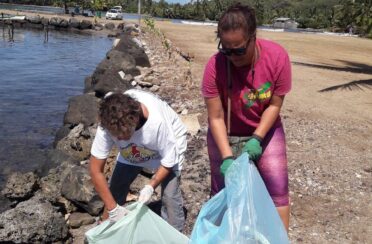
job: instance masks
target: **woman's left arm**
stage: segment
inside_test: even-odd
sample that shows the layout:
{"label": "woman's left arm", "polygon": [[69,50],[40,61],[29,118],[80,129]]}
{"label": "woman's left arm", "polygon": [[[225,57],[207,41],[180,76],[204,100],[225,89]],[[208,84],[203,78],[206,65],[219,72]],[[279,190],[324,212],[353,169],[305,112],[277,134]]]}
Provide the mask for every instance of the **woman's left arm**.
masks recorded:
{"label": "woman's left arm", "polygon": [[277,95],[273,95],[270,102],[269,106],[267,107],[263,113],[259,124],[254,133],[256,135],[262,138],[264,138],[273,125],[277,119],[279,115],[284,99],[284,95],[279,96]]}

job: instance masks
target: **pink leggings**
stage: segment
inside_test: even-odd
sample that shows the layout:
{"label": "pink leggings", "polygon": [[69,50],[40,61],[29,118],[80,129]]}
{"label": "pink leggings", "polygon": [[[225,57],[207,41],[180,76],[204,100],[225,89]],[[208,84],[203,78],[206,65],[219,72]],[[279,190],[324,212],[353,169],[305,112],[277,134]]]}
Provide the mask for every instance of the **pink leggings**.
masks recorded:
{"label": "pink leggings", "polygon": [[[262,143],[263,153],[256,165],[261,176],[276,207],[288,206],[289,202],[288,187],[288,177],[287,164],[286,147],[284,130],[282,126],[277,126],[279,127],[272,128],[267,134]],[[222,162],[221,155],[209,129],[207,137],[208,150],[211,170],[211,195],[214,195],[224,188],[224,179],[220,172],[220,166]],[[234,156],[240,156],[240,149],[238,154]]]}

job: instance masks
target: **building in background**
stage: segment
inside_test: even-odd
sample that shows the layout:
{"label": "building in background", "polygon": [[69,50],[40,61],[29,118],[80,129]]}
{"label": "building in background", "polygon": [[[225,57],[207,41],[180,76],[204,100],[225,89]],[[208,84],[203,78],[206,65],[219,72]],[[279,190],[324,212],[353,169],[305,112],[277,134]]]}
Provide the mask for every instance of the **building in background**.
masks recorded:
{"label": "building in background", "polygon": [[298,24],[299,25],[295,20],[288,18],[281,17],[279,18],[274,19],[273,24],[273,28],[288,29],[297,29]]}

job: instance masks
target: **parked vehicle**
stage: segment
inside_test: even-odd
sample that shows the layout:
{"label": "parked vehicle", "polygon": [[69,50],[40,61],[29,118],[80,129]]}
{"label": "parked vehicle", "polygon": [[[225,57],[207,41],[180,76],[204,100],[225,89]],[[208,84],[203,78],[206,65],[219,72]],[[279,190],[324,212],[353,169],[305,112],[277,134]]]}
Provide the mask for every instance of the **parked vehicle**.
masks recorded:
{"label": "parked vehicle", "polygon": [[107,11],[105,17],[107,19],[119,19],[119,20],[123,19],[123,15],[121,11],[117,9],[111,9]]}
{"label": "parked vehicle", "polygon": [[278,18],[274,19],[272,27],[274,28],[289,29],[297,29],[297,26],[300,24],[295,21],[295,20],[288,18],[280,17],[282,18]]}
{"label": "parked vehicle", "polygon": [[95,15],[95,11],[93,10],[88,10],[90,9],[86,10],[84,9],[81,13],[83,16],[88,17],[94,17]]}
{"label": "parked vehicle", "polygon": [[69,10],[69,13],[70,11],[72,17],[74,17],[76,15],[81,15],[87,17],[94,17],[95,15],[95,11],[90,9],[83,9],[82,7],[76,6],[74,8]]}
{"label": "parked vehicle", "polygon": [[110,9],[113,9],[120,10],[122,13],[122,6],[115,6]]}

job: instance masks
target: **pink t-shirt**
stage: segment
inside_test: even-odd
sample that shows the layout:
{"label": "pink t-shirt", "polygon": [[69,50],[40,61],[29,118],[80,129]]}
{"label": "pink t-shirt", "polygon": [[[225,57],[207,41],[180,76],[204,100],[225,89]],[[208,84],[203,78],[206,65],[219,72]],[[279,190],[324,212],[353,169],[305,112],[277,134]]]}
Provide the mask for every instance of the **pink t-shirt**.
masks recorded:
{"label": "pink t-shirt", "polygon": [[[236,67],[231,63],[232,92],[231,105],[231,136],[250,136],[258,126],[263,112],[269,106],[270,100],[273,95],[285,95],[291,90],[291,66],[288,54],[285,49],[278,44],[267,40],[257,39],[256,44],[260,51],[260,56],[254,67],[255,72],[253,81],[251,67]],[[210,58],[205,68],[202,84],[202,95],[207,98],[211,98],[220,96],[225,114],[225,122],[227,119],[227,100],[228,90],[226,57],[222,53],[217,53]],[[273,126],[281,125],[280,116]]]}

